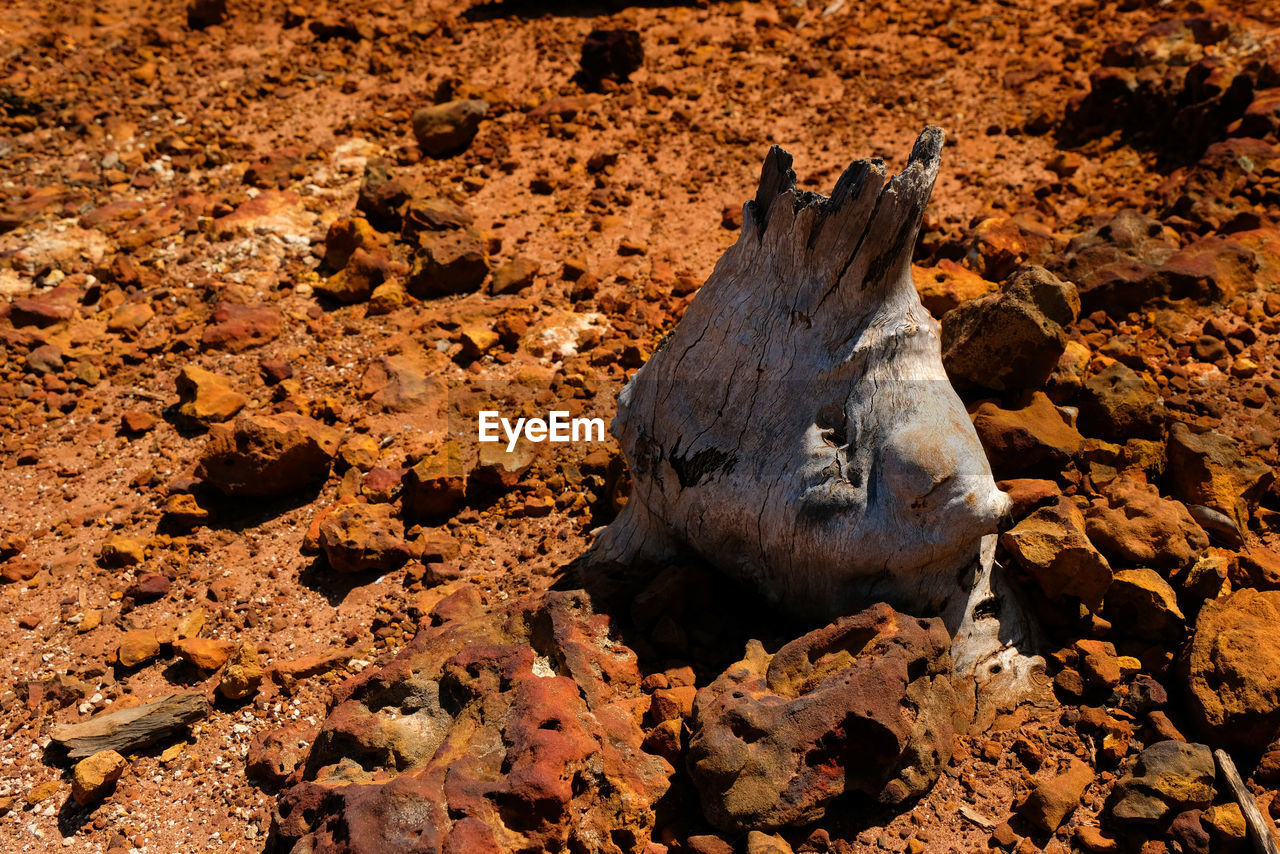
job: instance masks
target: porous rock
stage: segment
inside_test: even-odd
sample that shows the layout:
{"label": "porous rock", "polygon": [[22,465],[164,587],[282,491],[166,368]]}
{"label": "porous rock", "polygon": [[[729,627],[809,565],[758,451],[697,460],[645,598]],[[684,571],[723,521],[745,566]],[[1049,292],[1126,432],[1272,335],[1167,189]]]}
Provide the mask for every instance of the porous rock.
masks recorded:
{"label": "porous rock", "polygon": [[773,829],[820,819],[831,800],[846,792],[859,791],[893,805],[927,792],[950,757],[956,699],[950,684],[949,638],[940,620],[905,617],[882,603],[788,643],[772,656],[753,641],[744,657],[696,695],[689,750],[689,768],[708,819],[722,830]]}
{"label": "porous rock", "polygon": [[1280,725],[1280,591],[1259,591],[1246,588],[1205,603],[1199,614],[1185,664],[1190,709],[1198,724],[1217,741],[1260,748],[1269,742]]}
{"label": "porous rock", "polygon": [[315,852],[380,852],[399,849],[459,851],[575,850],[630,854],[645,851],[653,828],[653,803],[666,792],[671,765],[642,751],[640,722],[647,699],[641,692],[635,654],[611,636],[609,617],[594,613],[582,591],[560,591],[526,597],[491,614],[475,611],[422,632],[385,667],[367,669],[343,688],[310,753],[300,782],[281,793],[272,830],[278,840]]}
{"label": "porous rock", "polygon": [[1190,566],[1209,546],[1209,538],[1181,502],[1162,498],[1154,486],[1126,478],[1119,478],[1104,488],[1105,499],[1096,499],[1087,510],[1086,532],[1090,540],[1113,562],[1136,564],[1172,569]]}
{"label": "porous rock", "polygon": [[340,572],[386,571],[398,567],[408,559],[408,547],[404,539],[404,525],[394,514],[394,507],[384,503],[345,505],[324,516],[319,527],[319,544],[332,568]]}
{"label": "porous rock", "polygon": [[308,417],[291,413],[275,415],[241,415],[230,427],[223,425],[212,431],[198,464],[197,474],[207,482],[228,496],[263,497],[284,495],[301,490],[326,478],[340,441],[338,432]]}

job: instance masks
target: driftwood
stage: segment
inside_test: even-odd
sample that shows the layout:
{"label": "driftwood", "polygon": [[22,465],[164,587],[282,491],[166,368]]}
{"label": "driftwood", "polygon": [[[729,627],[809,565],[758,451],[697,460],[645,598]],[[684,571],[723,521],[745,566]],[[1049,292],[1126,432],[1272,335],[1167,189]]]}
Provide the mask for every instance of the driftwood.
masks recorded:
{"label": "driftwood", "polygon": [[767,156],[756,198],[745,205],[740,239],[724,254],[677,326],[621,392],[613,428],[630,466],[634,488],[622,514],[597,537],[588,560],[605,565],[655,565],[693,551],[793,613],[830,618],[882,600],[915,615],[943,615],[953,636],[953,658],[983,717],[1042,688],[1043,660],[1028,654],[1032,627],[999,577],[993,578],[994,536],[1010,499],[997,489],[979,439],[942,366],[939,325],[922,306],[909,273],[912,249],[939,167],[944,134],[929,127],[917,139],[907,168],[887,182],[881,160],[857,160],[841,176],[830,198],[797,190],[790,154],[775,146]]}
{"label": "driftwood", "polygon": [[203,694],[196,693],[176,693],[144,705],[120,710],[97,716],[87,721],[57,728],[51,734],[52,740],[67,749],[69,758],[86,757],[103,750],[111,749],[123,754],[154,743],[183,727],[207,716],[210,711],[210,704]]}
{"label": "driftwood", "polygon": [[1230,755],[1225,750],[1219,749],[1213,752],[1221,774],[1231,789],[1241,809],[1252,845],[1257,854],[1280,854],[1280,850],[1273,835],[1274,824],[1263,816],[1252,795],[1242,780]]}

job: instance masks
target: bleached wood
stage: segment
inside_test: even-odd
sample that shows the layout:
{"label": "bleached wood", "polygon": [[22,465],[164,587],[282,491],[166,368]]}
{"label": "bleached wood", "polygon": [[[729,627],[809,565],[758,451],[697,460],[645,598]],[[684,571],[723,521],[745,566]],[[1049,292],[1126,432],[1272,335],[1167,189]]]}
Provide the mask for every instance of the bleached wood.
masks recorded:
{"label": "bleached wood", "polygon": [[[1030,644],[1030,623],[990,577],[997,521],[1008,511],[1009,498],[999,491],[966,410],[947,379],[941,360],[939,325],[922,306],[909,273],[913,245],[938,171],[944,134],[932,126],[919,135],[906,168],[887,183],[881,160],[858,160],[843,173],[830,198],[797,190],[791,156],[777,146],[768,153],[756,198],[745,206],[740,238],[723,256],[677,326],[623,389],[612,428],[630,464],[633,494],[618,519],[600,534],[588,558],[597,564],[660,565],[684,553],[696,553],[794,613],[831,618],[881,600],[912,614],[944,615],[956,641],[952,652],[968,680],[1006,697],[1040,688],[1031,676],[1044,662],[1021,652]],[[990,678],[995,664],[1003,678]]]}

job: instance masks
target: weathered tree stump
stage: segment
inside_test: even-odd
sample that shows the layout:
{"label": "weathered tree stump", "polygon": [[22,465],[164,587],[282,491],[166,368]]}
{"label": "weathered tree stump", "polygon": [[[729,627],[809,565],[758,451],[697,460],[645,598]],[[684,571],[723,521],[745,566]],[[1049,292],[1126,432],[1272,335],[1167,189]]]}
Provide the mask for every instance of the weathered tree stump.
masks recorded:
{"label": "weathered tree stump", "polygon": [[940,164],[943,133],[930,126],[917,139],[907,167],[886,184],[884,162],[859,159],[844,172],[830,197],[797,190],[791,156],[777,146],[768,153],[755,199],[745,205],[740,239],[726,252],[673,331],[621,392],[613,428],[630,466],[633,492],[621,515],[599,535],[587,559],[593,564],[658,565],[691,551],[795,614],[830,618],[882,600],[915,615],[942,615],[951,631],[958,679],[978,701],[978,718],[1042,687],[1043,660],[1028,654],[1032,630],[1013,594],[992,572],[997,525],[1010,501],[997,487],[977,435],[942,366],[939,325],[922,306],[909,273],[912,249]]}

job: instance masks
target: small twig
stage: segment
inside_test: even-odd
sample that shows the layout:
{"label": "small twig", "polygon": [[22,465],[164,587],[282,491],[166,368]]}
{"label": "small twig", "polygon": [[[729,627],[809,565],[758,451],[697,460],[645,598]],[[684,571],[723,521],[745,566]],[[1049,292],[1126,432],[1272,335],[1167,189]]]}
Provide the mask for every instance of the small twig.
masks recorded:
{"label": "small twig", "polygon": [[1273,823],[1264,818],[1252,795],[1243,782],[1231,757],[1221,748],[1214,752],[1221,774],[1233,791],[1239,804],[1255,850],[1259,854],[1280,854],[1280,851],[1271,832]]}
{"label": "small twig", "polygon": [[997,824],[966,805],[961,805],[958,812],[964,817],[976,825],[985,829],[989,830],[995,827]]}
{"label": "small twig", "polygon": [[160,402],[164,402],[168,399],[160,394],[137,388],[124,389],[124,393],[131,396],[138,397]]}

